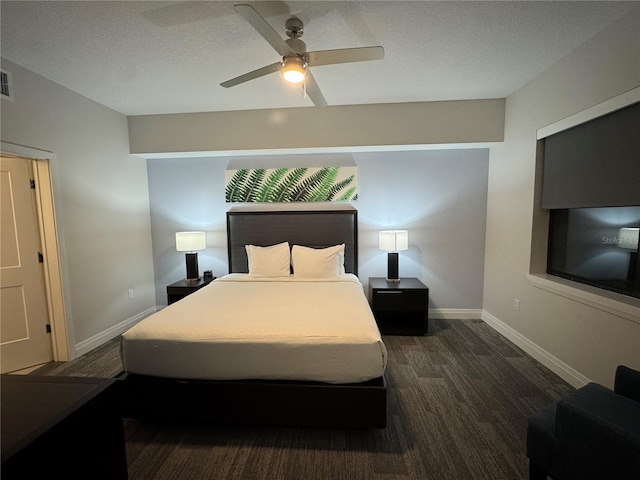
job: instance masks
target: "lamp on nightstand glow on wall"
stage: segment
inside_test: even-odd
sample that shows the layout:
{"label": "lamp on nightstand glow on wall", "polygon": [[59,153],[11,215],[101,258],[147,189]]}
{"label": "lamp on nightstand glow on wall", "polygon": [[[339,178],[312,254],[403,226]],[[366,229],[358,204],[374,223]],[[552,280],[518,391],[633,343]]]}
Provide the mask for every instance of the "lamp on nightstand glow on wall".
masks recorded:
{"label": "lamp on nightstand glow on wall", "polygon": [[388,252],[388,263],[387,282],[399,282],[398,253],[400,251],[408,250],[408,232],[405,230],[388,230],[379,232],[379,249]]}
{"label": "lamp on nightstand glow on wall", "polygon": [[186,263],[186,278],[187,284],[191,282],[196,283],[199,279],[197,251],[206,249],[206,241],[205,232],[195,231],[193,232],[176,232],[176,250],[187,252],[185,255]]}

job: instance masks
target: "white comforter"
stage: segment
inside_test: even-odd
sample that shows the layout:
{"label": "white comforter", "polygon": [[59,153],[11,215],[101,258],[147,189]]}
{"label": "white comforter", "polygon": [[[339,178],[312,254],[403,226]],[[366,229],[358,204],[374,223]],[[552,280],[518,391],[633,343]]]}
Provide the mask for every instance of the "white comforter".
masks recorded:
{"label": "white comforter", "polygon": [[387,359],[386,350],[359,280],[353,275],[347,274],[335,279],[257,278],[242,274],[232,274],[220,278],[180,301],[143,320],[123,335],[122,352],[125,370],[130,373],[173,378],[198,379],[256,379],[305,380],[332,383],[356,383],[379,377],[384,373]]}

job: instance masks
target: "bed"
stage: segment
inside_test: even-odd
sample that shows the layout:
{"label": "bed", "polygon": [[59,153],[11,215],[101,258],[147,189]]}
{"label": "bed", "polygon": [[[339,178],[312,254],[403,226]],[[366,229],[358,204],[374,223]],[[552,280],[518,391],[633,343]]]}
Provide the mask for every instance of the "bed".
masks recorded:
{"label": "bed", "polygon": [[384,428],[386,424],[386,384],[384,378],[386,351],[357,275],[357,211],[353,209],[285,212],[234,210],[227,212],[229,274],[217,279],[191,295],[144,320],[123,334],[121,350],[125,372],[120,378],[124,396],[124,416],[131,417],[186,419],[238,424],[303,426],[342,428]]}

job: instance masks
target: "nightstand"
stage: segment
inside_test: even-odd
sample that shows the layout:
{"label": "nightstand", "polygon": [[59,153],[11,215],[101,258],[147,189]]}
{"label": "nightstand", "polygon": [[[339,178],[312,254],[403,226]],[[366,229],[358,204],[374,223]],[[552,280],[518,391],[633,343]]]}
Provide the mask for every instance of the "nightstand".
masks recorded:
{"label": "nightstand", "polygon": [[179,281],[167,286],[167,298],[168,306],[176,302],[207,285],[217,277],[207,278],[200,277],[197,282],[187,283],[185,279]]}
{"label": "nightstand", "polygon": [[428,288],[418,278],[402,278],[396,283],[387,282],[385,278],[377,277],[369,277],[369,297],[372,309],[381,333],[393,335],[423,335],[427,333],[428,325]]}

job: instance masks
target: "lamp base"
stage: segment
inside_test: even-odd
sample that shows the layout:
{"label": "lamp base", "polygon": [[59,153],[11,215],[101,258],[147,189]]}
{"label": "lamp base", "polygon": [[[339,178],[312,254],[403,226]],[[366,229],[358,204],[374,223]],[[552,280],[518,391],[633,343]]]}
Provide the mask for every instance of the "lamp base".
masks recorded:
{"label": "lamp base", "polygon": [[186,265],[186,283],[196,283],[199,281],[198,258],[197,252],[193,253],[185,253]]}
{"label": "lamp base", "polygon": [[388,252],[388,269],[386,281],[389,283],[396,283],[400,282],[399,275],[399,266],[398,268],[399,261],[399,257],[397,252]]}

